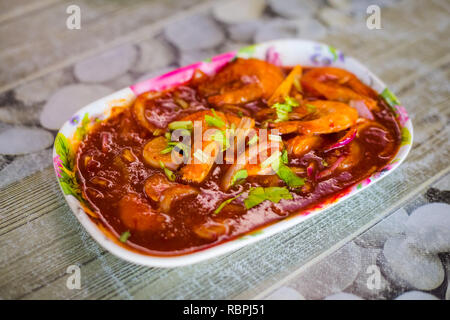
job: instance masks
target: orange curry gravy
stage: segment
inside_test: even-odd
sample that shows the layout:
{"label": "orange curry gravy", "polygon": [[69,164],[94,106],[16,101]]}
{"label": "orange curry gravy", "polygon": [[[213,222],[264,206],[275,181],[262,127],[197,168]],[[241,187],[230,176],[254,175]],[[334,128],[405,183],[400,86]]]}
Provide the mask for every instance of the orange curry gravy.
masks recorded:
{"label": "orange curry gravy", "polygon": [[[151,255],[179,255],[199,250],[228,240],[314,206],[335,196],[384,167],[398,151],[401,139],[400,129],[393,113],[382,99],[350,73],[337,68],[279,68],[263,61],[236,59],[211,78],[198,71],[189,83],[162,93],[146,93],[139,97],[134,105],[96,125],[81,143],[77,151],[77,175],[85,199],[112,233],[133,248]],[[181,165],[172,167],[163,150],[169,147],[167,137],[169,122],[190,119],[203,119],[207,114],[213,117],[221,117],[226,126],[239,126],[241,119],[247,119],[256,130],[263,128],[280,130],[280,151],[289,159],[285,166],[303,182],[293,187],[275,172],[258,174],[262,160],[257,164],[243,167],[248,176],[232,183],[228,188],[224,180],[234,164],[212,164],[210,168]],[[248,209],[245,200],[256,187],[278,187],[287,191],[291,196],[278,201],[266,200]],[[223,202],[234,197],[232,201],[218,209]],[[289,105],[283,114],[283,104]],[[160,159],[166,164],[162,169]]]}

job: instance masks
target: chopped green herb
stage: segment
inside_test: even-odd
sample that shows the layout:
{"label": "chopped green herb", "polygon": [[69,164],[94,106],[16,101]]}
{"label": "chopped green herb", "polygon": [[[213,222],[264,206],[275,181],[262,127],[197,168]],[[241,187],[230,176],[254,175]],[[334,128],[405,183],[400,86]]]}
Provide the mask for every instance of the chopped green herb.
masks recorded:
{"label": "chopped green herb", "polygon": [[286,104],[276,103],[275,104],[271,106],[271,107],[276,109],[277,119],[274,121],[277,122],[285,121],[289,120],[288,113],[292,111],[292,107]]}
{"label": "chopped green herb", "polygon": [[288,164],[288,154],[286,149],[284,150],[283,150],[281,158],[282,162],[282,163],[287,164]]}
{"label": "chopped green herb", "polygon": [[172,182],[176,180],[176,176],[175,175],[170,169],[166,168],[163,162],[161,161],[159,161],[160,166],[164,171],[165,174],[168,179],[168,180]]}
{"label": "chopped green herb", "polygon": [[237,171],[235,175],[233,177],[231,183],[231,185],[233,185],[239,180],[246,179],[248,177],[248,173],[247,170],[243,169],[238,171]]}
{"label": "chopped green herb", "polygon": [[123,243],[127,242],[128,239],[131,235],[130,231],[126,230],[128,231],[123,232],[120,236],[119,240],[121,240],[119,241]]}
{"label": "chopped green herb", "polygon": [[173,130],[182,129],[188,130],[192,130],[193,126],[193,122],[189,120],[190,121],[176,121],[172,122],[168,125],[169,129],[173,131]]}
{"label": "chopped green herb", "polygon": [[217,116],[217,115],[214,109],[211,109],[213,116],[207,115],[205,115],[205,120],[208,125],[213,126],[220,128],[224,127],[225,125],[225,123],[223,119]]}
{"label": "chopped green herb", "polygon": [[312,113],[316,112],[317,108],[317,107],[311,104],[306,104],[307,110],[308,113]]}
{"label": "chopped green herb", "polygon": [[[303,178],[297,176],[289,167],[282,163],[279,163],[278,167],[274,168],[273,164],[272,167],[279,177],[285,182],[287,186],[293,188],[297,188],[303,186],[305,182]],[[276,168],[277,170],[274,169]]]}
{"label": "chopped green herb", "polygon": [[173,146],[169,146],[164,149],[160,151],[160,154],[165,154],[169,153],[173,150]]}
{"label": "chopped green herb", "polygon": [[244,115],[243,112],[239,110],[238,112],[238,116],[241,117],[245,116]]}
{"label": "chopped green herb", "polygon": [[298,106],[299,104],[294,98],[287,96],[285,98],[285,103],[293,107]]}
{"label": "chopped green herb", "polygon": [[243,201],[247,209],[253,208],[261,203],[266,200],[268,200],[272,202],[277,203],[282,199],[289,199],[287,200],[294,199],[292,195],[286,187],[269,187],[265,188],[261,187],[257,187],[250,190],[248,197]]}
{"label": "chopped green herb", "polygon": [[[247,209],[253,208],[261,203],[266,200],[276,203],[278,203],[281,199],[285,199],[289,200],[294,199],[292,195],[286,187],[266,187],[268,188],[260,187],[249,189],[249,193],[246,199],[244,199],[244,204]],[[214,212],[214,214],[218,214],[224,207],[242,195],[242,192],[236,196],[232,198],[226,200],[220,204],[218,208]]]}
{"label": "chopped green herb", "polygon": [[299,105],[297,101],[293,98],[286,96],[285,99],[285,103],[276,103],[270,107],[275,109],[277,114],[277,118],[275,122],[285,121],[289,120],[288,113],[292,111],[292,107],[298,106]]}
{"label": "chopped green herb", "polygon": [[280,178],[281,179],[285,182],[288,187],[295,188],[299,187],[304,185],[304,179],[299,177],[287,166],[286,165],[288,162],[287,155],[287,151],[285,154],[283,151],[283,153],[279,158],[274,160],[271,164],[272,169],[273,169]]}
{"label": "chopped green herb", "polygon": [[213,214],[217,214],[227,205],[239,197],[242,193],[241,193],[236,196],[232,198],[226,200],[222,202],[219,206],[213,213]]}

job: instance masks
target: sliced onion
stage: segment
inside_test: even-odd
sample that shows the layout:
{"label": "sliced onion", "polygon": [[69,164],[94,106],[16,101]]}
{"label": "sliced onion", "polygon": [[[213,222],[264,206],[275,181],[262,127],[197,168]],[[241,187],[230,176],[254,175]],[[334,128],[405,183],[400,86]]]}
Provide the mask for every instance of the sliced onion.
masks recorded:
{"label": "sliced onion", "polygon": [[352,128],[336,143],[325,149],[325,153],[326,152],[339,148],[340,148],[346,145],[352,141],[353,141],[356,136],[357,132],[357,130],[356,128]]}
{"label": "sliced onion", "polygon": [[328,176],[334,172],[345,158],[345,156],[341,156],[328,168],[320,172],[316,175],[316,180],[321,179],[327,176]]}
{"label": "sliced onion", "polygon": [[355,108],[358,112],[359,117],[361,117],[370,120],[374,120],[373,114],[372,113],[369,108],[363,100],[351,100],[349,104],[351,107]]}
{"label": "sliced onion", "polygon": [[314,173],[314,166],[315,168],[314,162],[312,162],[308,165],[307,170],[307,176],[310,178],[312,178]]}

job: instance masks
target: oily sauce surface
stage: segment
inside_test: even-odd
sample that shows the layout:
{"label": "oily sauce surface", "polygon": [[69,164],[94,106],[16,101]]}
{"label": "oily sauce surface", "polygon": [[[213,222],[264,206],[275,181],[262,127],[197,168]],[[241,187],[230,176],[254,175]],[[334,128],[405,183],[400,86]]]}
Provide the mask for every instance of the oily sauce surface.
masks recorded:
{"label": "oily sauce surface", "polygon": [[[281,69],[265,62],[237,59],[211,78],[198,71],[189,83],[166,92],[142,94],[135,105],[95,125],[78,147],[76,160],[77,174],[84,197],[106,227],[126,244],[142,252],[155,255],[177,255],[199,250],[223,242],[281,219],[331,198],[385,166],[398,151],[401,135],[395,116],[382,99],[348,72],[333,68]],[[220,124],[230,128],[242,126],[243,118],[262,137],[259,129],[280,130],[279,150],[289,158],[284,165],[302,181],[301,185],[292,187],[282,174],[263,170],[263,160],[240,167],[248,176],[230,184],[228,179],[236,164],[188,165],[182,164],[178,166],[171,163],[164,150],[169,148],[167,136],[171,131],[169,124],[178,121],[191,121],[199,118],[208,127],[224,130]],[[275,187],[291,195],[278,201],[269,199],[249,208],[246,201],[251,191],[258,187],[268,188]],[[284,96],[276,97],[276,91],[293,72],[296,77],[283,92]],[[223,119],[222,123],[204,120],[205,115]],[[281,112],[283,103],[291,105],[287,114]],[[338,119],[336,113],[349,115],[344,119]],[[218,210],[221,203],[237,197]],[[251,147],[246,139],[247,149]],[[225,152],[223,148],[215,153]]]}

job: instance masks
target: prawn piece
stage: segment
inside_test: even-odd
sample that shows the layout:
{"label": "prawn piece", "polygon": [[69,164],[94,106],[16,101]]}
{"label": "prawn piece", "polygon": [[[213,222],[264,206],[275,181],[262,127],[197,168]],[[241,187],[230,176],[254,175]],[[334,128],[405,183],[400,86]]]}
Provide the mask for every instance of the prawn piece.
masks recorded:
{"label": "prawn piece", "polygon": [[169,181],[163,174],[158,173],[153,175],[146,180],[144,187],[144,191],[148,197],[155,201],[159,202],[159,209],[163,212],[169,212],[171,207],[174,202],[179,200],[184,197],[194,195],[200,193],[196,188],[189,186]]}
{"label": "prawn piece", "polygon": [[236,125],[236,128],[232,137],[230,140],[230,146],[226,153],[225,158],[226,163],[232,163],[236,154],[239,155],[239,153],[245,151],[245,146],[246,138],[251,138],[256,133],[254,129],[255,125],[255,121],[253,118],[247,117],[238,118],[233,116],[230,120],[231,123]]}
{"label": "prawn piece", "polygon": [[219,106],[226,104],[242,104],[256,100],[260,98],[269,99],[278,87],[283,81],[283,74],[279,68],[271,64],[261,60],[255,59],[245,59],[239,58],[226,66],[216,75],[212,81],[206,81],[199,86],[200,93],[208,98],[209,103]]}
{"label": "prawn piece", "polygon": [[148,178],[145,183],[144,187],[144,191],[149,198],[155,201],[159,201],[163,192],[169,188],[177,185],[177,183],[169,181],[164,174],[160,173],[156,173]]}
{"label": "prawn piece", "polygon": [[[283,143],[280,141],[274,141],[270,140],[265,142],[256,143],[251,146],[244,152],[239,155],[234,163],[225,173],[221,181],[221,188],[226,191],[233,185],[234,178],[237,172],[244,169],[247,170],[248,176],[274,174],[274,173],[270,165],[262,169],[262,163],[275,153],[279,152],[280,156],[283,148]],[[262,156],[267,153],[266,157]]]}
{"label": "prawn piece", "polygon": [[164,137],[160,136],[155,138],[150,141],[144,146],[143,153],[143,157],[146,163],[151,166],[155,168],[161,168],[161,161],[165,167],[171,170],[176,170],[181,164],[183,159],[182,155],[172,152],[167,153],[163,154],[161,152],[168,147],[168,140]]}
{"label": "prawn piece", "polygon": [[137,97],[132,109],[133,114],[137,122],[142,126],[148,130],[153,133],[157,130],[160,129],[152,123],[148,121],[145,115],[146,113],[146,105],[151,103],[152,104],[154,103],[153,100],[161,96],[163,94],[160,92],[147,92],[142,94]]}
{"label": "prawn piece", "polygon": [[299,135],[291,139],[286,142],[286,146],[289,154],[294,155],[300,157],[307,153],[314,148],[318,146],[322,143],[323,139],[319,136],[315,135]]}
{"label": "prawn piece", "polygon": [[274,128],[278,129],[281,134],[286,134],[296,132],[298,132],[304,135],[321,134],[325,134],[338,132],[347,129],[355,124],[358,118],[358,114],[357,110],[344,103],[333,101],[319,100],[309,102],[310,105],[315,107],[315,111],[310,115],[315,119],[303,121],[288,121],[276,123],[272,125]]}
{"label": "prawn piece", "polygon": [[301,83],[303,88],[323,96],[328,99],[348,103],[355,101],[363,101],[370,110],[378,110],[377,100],[376,102],[377,97],[374,91],[363,83],[353,74],[343,69],[331,67],[321,67],[319,68],[315,68],[304,74]]}
{"label": "prawn piece", "polygon": [[119,201],[118,206],[120,218],[126,227],[132,230],[142,231],[151,230],[157,230],[162,228],[163,224],[167,221],[168,217],[152,209],[152,208],[146,201],[136,194],[131,193],[126,195]]}
{"label": "prawn piece", "polygon": [[180,170],[183,180],[187,182],[193,182],[200,183],[207,177],[213,166],[216,158],[219,153],[220,147],[217,142],[213,141],[206,145],[203,150],[199,149],[193,153],[192,162],[198,161],[201,163],[190,163],[185,166]]}
{"label": "prawn piece", "polygon": [[165,190],[162,194],[160,198],[160,207],[159,207],[162,212],[168,213],[175,202],[185,197],[195,195],[199,193],[198,189],[191,186],[180,184],[178,184]]}
{"label": "prawn piece", "polygon": [[[216,111],[208,110],[194,113],[181,119],[183,121],[192,121],[194,124],[194,132],[200,121],[201,122],[202,128],[201,134],[202,134],[201,148],[197,148],[195,140],[192,150],[191,157],[191,162],[182,168],[180,171],[183,181],[200,183],[208,176],[220,151],[223,147],[219,142],[210,140],[211,135],[226,129],[230,119],[235,120],[229,116],[225,116],[222,112]],[[216,121],[212,122],[207,120],[207,117],[213,117]],[[208,129],[208,134],[208,138],[205,133]]]}
{"label": "prawn piece", "polygon": [[369,121],[361,121],[357,126],[357,137],[364,140],[371,145],[374,150],[379,150],[378,156],[382,158],[387,156],[392,153],[393,150],[396,146],[394,137],[390,131],[384,126],[380,123],[375,121]]}

